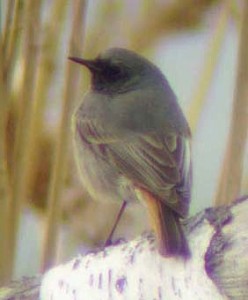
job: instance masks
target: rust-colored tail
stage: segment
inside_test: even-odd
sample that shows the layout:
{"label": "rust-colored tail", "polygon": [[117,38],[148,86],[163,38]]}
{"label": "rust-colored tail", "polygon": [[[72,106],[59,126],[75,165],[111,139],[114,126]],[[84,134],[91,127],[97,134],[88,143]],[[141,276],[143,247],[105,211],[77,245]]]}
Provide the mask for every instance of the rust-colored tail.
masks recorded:
{"label": "rust-colored tail", "polygon": [[155,198],[153,195],[146,191],[142,190],[142,197],[148,209],[150,219],[154,230],[157,237],[158,246],[160,254],[164,256],[176,256],[189,257],[190,253],[189,248],[179,221],[179,216],[175,212],[159,199]]}

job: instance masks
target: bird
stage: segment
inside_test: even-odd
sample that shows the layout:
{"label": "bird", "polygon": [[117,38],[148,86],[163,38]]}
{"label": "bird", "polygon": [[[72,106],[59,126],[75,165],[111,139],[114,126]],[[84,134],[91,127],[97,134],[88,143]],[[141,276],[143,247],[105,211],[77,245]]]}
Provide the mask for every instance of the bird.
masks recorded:
{"label": "bird", "polygon": [[108,201],[119,201],[122,205],[122,212],[127,204],[138,201],[146,207],[150,221],[156,237],[158,252],[165,257],[188,257],[190,252],[181,221],[188,216],[192,186],[191,137],[190,128],[178,103],[177,98],[161,70],[149,60],[133,51],[123,48],[111,48],[104,51],[91,60],[72,56],[70,60],[87,68],[91,75],[91,83],[88,91],[74,112],[72,119],[73,136],[76,160],[84,187],[94,199]]}

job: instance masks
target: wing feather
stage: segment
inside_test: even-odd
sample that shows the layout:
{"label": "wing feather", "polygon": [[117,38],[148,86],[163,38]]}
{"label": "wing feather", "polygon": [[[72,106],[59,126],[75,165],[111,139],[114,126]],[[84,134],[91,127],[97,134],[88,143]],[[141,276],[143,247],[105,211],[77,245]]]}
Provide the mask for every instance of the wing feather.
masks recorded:
{"label": "wing feather", "polygon": [[78,120],[76,129],[82,140],[87,143],[92,149],[96,155],[100,155],[102,159],[113,165],[122,176],[126,177],[133,182],[135,186],[139,186],[151,192],[158,197],[174,210],[183,216],[187,214],[190,200],[191,180],[190,141],[189,136],[167,134],[161,130],[160,132],[139,133],[131,134],[123,139],[112,133],[107,132],[98,124],[96,120],[84,120]]}

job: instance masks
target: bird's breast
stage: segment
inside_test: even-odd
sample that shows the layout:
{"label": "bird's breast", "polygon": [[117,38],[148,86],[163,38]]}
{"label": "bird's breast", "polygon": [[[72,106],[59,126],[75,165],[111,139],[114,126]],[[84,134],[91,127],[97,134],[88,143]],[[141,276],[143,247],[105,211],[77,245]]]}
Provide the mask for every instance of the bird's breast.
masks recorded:
{"label": "bird's breast", "polygon": [[121,174],[109,160],[107,154],[107,146],[104,144],[93,144],[89,142],[84,134],[77,130],[74,131],[74,143],[76,162],[83,185],[93,199],[104,201],[123,201],[124,199],[127,201],[133,201],[135,198],[134,190],[130,181]]}

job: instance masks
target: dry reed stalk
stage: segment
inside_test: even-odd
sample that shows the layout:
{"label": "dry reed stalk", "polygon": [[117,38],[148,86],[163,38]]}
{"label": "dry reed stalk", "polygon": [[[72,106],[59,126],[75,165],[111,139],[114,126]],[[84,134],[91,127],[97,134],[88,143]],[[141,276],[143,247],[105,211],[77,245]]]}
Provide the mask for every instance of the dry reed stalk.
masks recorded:
{"label": "dry reed stalk", "polygon": [[[6,97],[6,89],[4,88],[5,82],[3,72],[0,72],[0,92],[1,90],[0,99],[0,286],[5,283],[9,279],[8,272],[8,267],[6,264],[6,259],[8,251],[7,242],[6,244],[7,238],[6,230],[7,218],[6,219],[7,212],[7,206],[9,199],[9,179],[7,165],[7,154],[5,141],[6,141],[7,102],[5,101]],[[0,63],[0,69],[3,70],[3,62],[4,58],[1,50]]]}
{"label": "dry reed stalk", "polygon": [[[48,198],[48,216],[44,243],[42,264],[41,265],[41,270],[44,271],[54,264],[56,257],[56,248],[58,236],[58,229],[61,211],[60,206],[60,200],[67,166],[68,144],[70,133],[70,123],[72,111],[77,93],[79,81],[79,69],[75,67],[72,63],[67,62],[65,81],[66,81],[63,99],[63,107],[59,131],[57,136],[55,154],[52,169],[52,178],[51,180]],[[86,5],[86,1],[82,0],[77,0],[73,2],[73,21],[68,55],[78,54],[82,52],[82,42]]]}
{"label": "dry reed stalk", "polygon": [[7,95],[5,85],[6,87],[7,81],[5,67],[5,57],[6,47],[7,41],[12,23],[13,7],[14,1],[9,1],[7,9],[7,14],[4,29],[1,33],[1,37],[0,68],[1,69],[0,76],[0,92],[1,90],[0,99],[0,200],[0,253],[0,286],[5,283],[8,276],[5,261],[7,255],[6,232],[5,228],[7,222],[6,217],[7,209],[7,205],[9,197],[9,193],[8,186],[9,186],[6,154],[6,147],[5,143],[6,139],[6,131],[7,109],[7,101],[5,100]]}
{"label": "dry reed stalk", "polygon": [[[5,59],[4,64],[4,70],[8,70],[8,83],[6,87],[7,88],[9,87],[9,83],[12,82],[12,77],[14,73],[13,70],[16,63],[16,57],[19,50],[20,39],[22,36],[22,25],[24,10],[24,1],[26,0],[15,0],[14,5],[14,7],[10,6],[10,9],[13,9],[12,18],[12,26],[9,28],[6,25],[6,29],[8,28],[8,32],[6,33],[4,37],[5,41],[3,47],[4,45],[4,55]],[[9,90],[8,93],[9,95]]]}
{"label": "dry reed stalk", "polygon": [[205,60],[202,72],[201,71],[200,77],[192,98],[187,114],[192,132],[195,132],[201,115],[201,112],[208,94],[209,89],[211,84],[214,72],[217,64],[221,49],[224,39],[231,13],[231,5],[232,0],[228,0],[223,2],[221,10],[218,19],[215,32],[211,38],[209,48],[205,56],[204,55]]}
{"label": "dry reed stalk", "polygon": [[12,191],[9,206],[8,222],[9,250],[9,264],[10,270],[13,270],[16,250],[16,242],[20,218],[23,200],[25,200],[27,163],[28,159],[29,138],[32,112],[33,108],[33,95],[36,75],[38,54],[38,44],[40,28],[40,10],[41,0],[31,1],[33,0],[27,0],[25,3],[25,20],[24,29],[25,33],[24,48],[24,69],[23,84],[20,99],[20,116],[17,130],[15,138],[14,157],[15,169],[13,173]]}
{"label": "dry reed stalk", "polygon": [[2,50],[4,54],[6,51],[6,46],[7,46],[10,35],[11,28],[13,23],[12,20],[13,20],[14,6],[14,1],[16,0],[9,0],[7,4],[6,13],[6,18],[3,30],[1,30],[1,52]]}
{"label": "dry reed stalk", "polygon": [[248,88],[247,84],[248,80],[248,1],[244,1],[243,13],[241,26],[239,50],[238,55],[238,62],[236,84],[234,95],[233,107],[231,124],[227,147],[222,169],[219,186],[216,197],[215,202],[216,205],[228,204],[235,200],[240,194],[241,184],[243,172],[243,167],[248,128]]}
{"label": "dry reed stalk", "polygon": [[67,5],[66,7],[67,0],[53,0],[49,16],[47,21],[44,25],[44,36],[42,43],[41,55],[37,79],[37,86],[35,90],[33,112],[31,118],[31,123],[30,130],[31,128],[29,143],[29,150],[28,172],[27,184],[30,186],[34,186],[34,180],[36,180],[36,174],[38,165],[40,141],[40,137],[44,126],[45,111],[49,89],[54,83],[53,80],[55,68],[55,60],[58,55],[58,51],[61,44],[61,36],[63,33],[63,27],[66,19]]}
{"label": "dry reed stalk", "polygon": [[19,44],[20,40],[17,36],[21,37],[20,30],[20,24],[22,21],[23,12],[22,1],[17,0],[15,1],[10,0],[7,4],[6,20],[2,34],[0,43],[1,47],[0,62],[0,67],[1,71],[0,76],[0,92],[1,90],[0,99],[0,200],[0,257],[0,285],[10,280],[11,274],[11,266],[9,252],[8,218],[7,217],[11,192],[10,187],[9,175],[7,163],[7,159],[9,155],[6,148],[6,142],[7,138],[6,135],[7,115],[12,93],[11,86],[14,67],[16,63],[16,56],[19,49]]}

